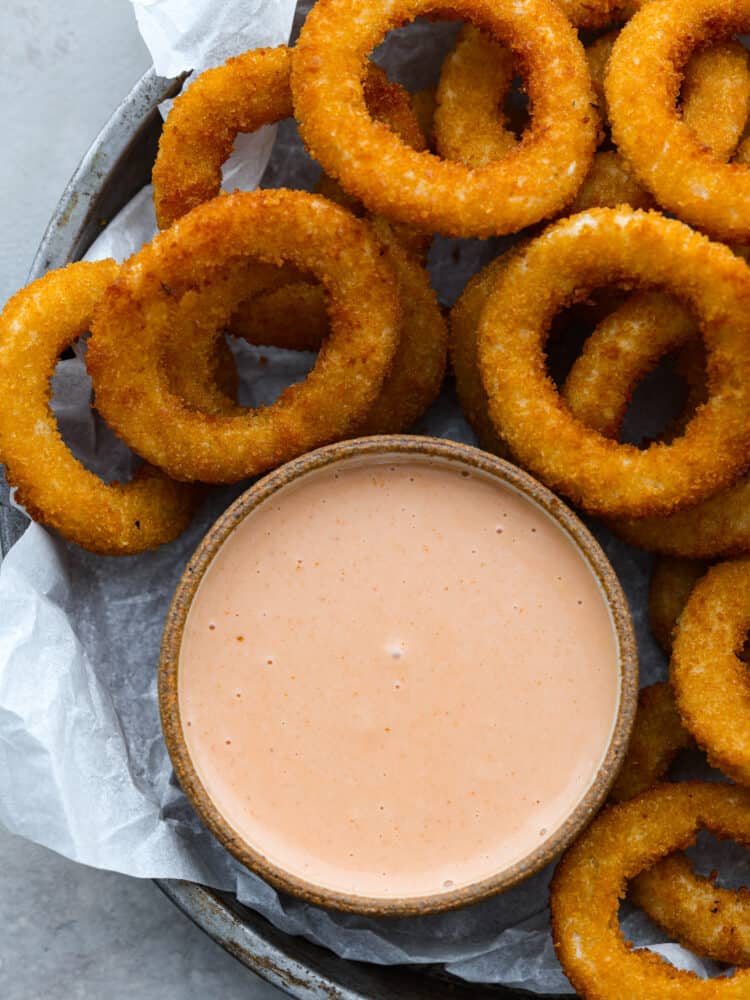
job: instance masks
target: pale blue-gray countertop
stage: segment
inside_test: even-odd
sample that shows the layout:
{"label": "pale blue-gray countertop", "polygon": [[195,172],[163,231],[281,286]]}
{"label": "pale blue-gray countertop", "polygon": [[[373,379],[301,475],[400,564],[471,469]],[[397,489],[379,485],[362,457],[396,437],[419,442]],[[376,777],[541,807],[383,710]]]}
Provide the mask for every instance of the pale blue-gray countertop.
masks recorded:
{"label": "pale blue-gray countertop", "polygon": [[[0,996],[5,1000],[214,1000],[279,1000],[282,994],[247,971],[189,923],[151,883],[84,868],[0,831]],[[0,36],[0,202],[0,305],[24,282],[38,242],[68,178],[106,119],[151,61],[136,29],[130,0],[3,0]]]}

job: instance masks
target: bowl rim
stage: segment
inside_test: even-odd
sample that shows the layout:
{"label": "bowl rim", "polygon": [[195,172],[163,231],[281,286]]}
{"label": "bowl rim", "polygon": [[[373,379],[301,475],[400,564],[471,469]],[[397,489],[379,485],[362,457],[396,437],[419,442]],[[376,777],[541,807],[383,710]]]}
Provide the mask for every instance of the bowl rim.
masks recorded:
{"label": "bowl rim", "polygon": [[[158,672],[159,702],[163,732],[177,780],[201,819],[222,845],[242,864],[276,888],[318,906],[361,915],[403,917],[437,913],[473,904],[511,888],[555,860],[581,833],[604,803],[624,759],[634,723],[639,683],[637,647],[630,612],[622,587],[602,548],[577,515],[553,493],[517,466],[472,446],[444,439],[407,435],[380,435],[335,443],[303,455],[268,473],[237,498],[220,516],[204,536],[187,565],[176,588],[164,626]],[[609,609],[618,647],[619,703],[609,743],[592,784],[565,822],[530,854],[489,877],[445,893],[398,898],[371,897],[327,888],[305,880],[270,861],[231,826],[215,805],[194,768],[185,739],[180,716],[178,692],[179,655],[185,623],[200,582],[223,544],[246,517],[277,491],[309,473],[355,458],[387,459],[390,455],[446,460],[480,472],[517,490],[544,510],[565,531],[594,572]]]}

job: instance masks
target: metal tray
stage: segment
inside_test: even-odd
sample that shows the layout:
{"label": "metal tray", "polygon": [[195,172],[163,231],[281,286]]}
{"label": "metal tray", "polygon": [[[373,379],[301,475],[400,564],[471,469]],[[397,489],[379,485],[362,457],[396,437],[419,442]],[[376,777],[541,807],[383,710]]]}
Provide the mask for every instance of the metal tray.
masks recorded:
{"label": "metal tray", "polygon": [[[293,997],[362,1000],[389,998],[400,1000],[434,1000],[441,998],[527,998],[538,994],[466,983],[444,974],[438,967],[385,967],[343,960],[327,950],[281,932],[261,916],[238,903],[233,897],[189,882],[161,880],[156,883],[178,908],[243,964]],[[29,281],[81,257],[105,225],[149,179],[162,124],[157,104],[179,91],[179,81],[165,80],[148,71],[110,118],[66,187],[32,265]],[[23,532],[26,518],[8,506],[8,490],[0,471],[0,558]]]}

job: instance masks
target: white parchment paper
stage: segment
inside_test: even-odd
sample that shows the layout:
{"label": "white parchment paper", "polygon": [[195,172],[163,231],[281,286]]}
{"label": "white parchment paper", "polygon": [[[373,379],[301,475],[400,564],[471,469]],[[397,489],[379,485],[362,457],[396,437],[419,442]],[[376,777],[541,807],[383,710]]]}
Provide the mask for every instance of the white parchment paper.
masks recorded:
{"label": "white parchment paper", "polygon": [[[159,551],[121,560],[92,556],[32,523],[0,565],[0,821],[10,830],[84,863],[137,876],[188,879],[233,892],[280,928],[329,947],[343,957],[380,963],[444,963],[449,971],[471,982],[501,983],[543,993],[572,993],[553,953],[546,903],[551,868],[498,898],[455,913],[387,922],[325,911],[281,895],[239,865],[206,832],[175,783],[159,726],[156,679],[159,643],[167,605],[184,566],[208,526],[243,487],[216,489],[185,535]],[[239,50],[286,41],[295,7],[291,0],[131,0],[158,71],[167,76],[216,64]],[[61,362],[55,381],[55,407],[65,438],[89,466],[110,478],[130,471],[132,457],[90,410],[91,389],[82,359]],[[415,89],[432,82],[455,27],[417,25],[398,33],[378,55],[393,77]],[[665,664],[650,635],[646,615],[649,556],[629,548],[594,526],[628,593],[638,634],[644,684],[665,676]],[[241,379],[241,400],[250,406],[273,400],[283,386],[303,376],[314,360],[312,356],[235,345]],[[442,301],[452,303],[472,272],[497,254],[501,241],[437,241],[431,255],[431,272]],[[108,227],[86,256],[125,259],[156,232],[150,188],[144,188]],[[311,187],[319,171],[305,156],[292,124],[282,124],[264,184]],[[638,944],[650,944],[675,963],[709,975],[714,969],[666,941],[638,911],[625,909],[624,932]],[[262,174],[270,147],[270,132],[245,140],[224,186],[252,187]],[[449,388],[415,430],[474,443]],[[731,873],[740,882],[750,874],[745,854],[732,857]],[[706,871],[715,863],[715,845],[708,844],[697,854]],[[299,4],[298,22],[309,4]]]}

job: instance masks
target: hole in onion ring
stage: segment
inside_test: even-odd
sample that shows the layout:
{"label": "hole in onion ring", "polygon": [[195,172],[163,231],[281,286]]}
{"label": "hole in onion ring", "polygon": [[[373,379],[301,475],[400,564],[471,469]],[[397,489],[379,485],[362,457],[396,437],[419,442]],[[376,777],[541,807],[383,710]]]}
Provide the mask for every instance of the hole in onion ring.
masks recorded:
{"label": "hole in onion ring", "polygon": [[[85,468],[100,478],[104,483],[127,482],[142,464],[142,460],[114,435],[105,422],[92,407],[93,394],[92,381],[85,368],[83,360],[67,350],[57,364],[51,382],[51,409],[55,417],[62,440],[74,456]],[[76,349],[81,352],[82,344]]]}

